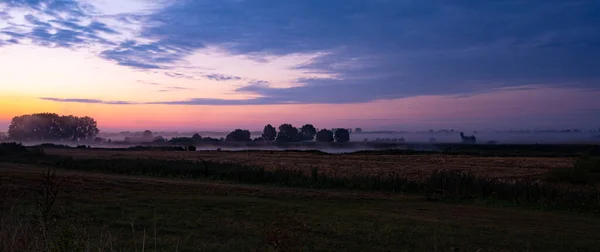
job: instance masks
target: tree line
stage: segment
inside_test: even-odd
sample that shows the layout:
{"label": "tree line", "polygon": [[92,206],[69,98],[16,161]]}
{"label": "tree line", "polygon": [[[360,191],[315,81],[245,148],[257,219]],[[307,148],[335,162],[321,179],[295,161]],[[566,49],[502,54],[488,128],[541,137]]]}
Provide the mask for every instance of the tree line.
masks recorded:
{"label": "tree line", "polygon": [[209,143],[220,142],[224,141],[229,142],[278,142],[282,143],[310,141],[325,142],[338,142],[342,143],[350,141],[350,130],[342,128],[330,130],[326,129],[317,130],[312,124],[306,124],[299,129],[290,124],[283,124],[276,128],[270,124],[269,124],[264,127],[262,135],[253,139],[249,130],[241,129],[236,129],[227,134],[226,138],[219,138],[202,137],[198,134],[195,134],[191,137],[178,137],[168,140],[167,140],[159,136],[154,137],[153,143],[159,143],[168,142],[174,144],[186,144]]}
{"label": "tree line", "polygon": [[52,113],[37,113],[39,114],[23,115],[15,117],[11,120],[8,131],[8,137],[13,140],[22,141],[53,141],[60,140],[79,141],[93,139],[99,134],[97,123],[92,117],[62,116]]}
{"label": "tree line", "polygon": [[[92,117],[62,116],[52,113],[40,113],[36,114],[23,115],[12,118],[8,133],[8,137],[13,140],[20,141],[58,141],[62,140],[75,141],[102,141],[102,139],[96,137],[100,132],[97,126],[97,122]],[[152,132],[148,130],[143,132],[142,137],[145,141],[159,143],[159,142],[180,143],[221,142],[221,141],[238,142],[299,142],[306,141],[329,142],[349,142],[351,130],[342,128],[334,129],[317,129],[311,124],[306,124],[299,128],[297,128],[290,124],[283,124],[276,128],[269,123],[263,130],[262,135],[253,139],[249,130],[237,129],[231,132],[224,138],[219,139],[207,137],[203,138],[198,133],[189,138],[185,137],[179,137],[167,140],[159,136],[154,137]]]}
{"label": "tree line", "polygon": [[332,130],[324,129],[318,130],[311,124],[305,124],[299,129],[290,124],[282,124],[277,129],[270,124],[269,124],[264,127],[262,135],[256,139],[251,139],[251,134],[249,130],[236,129],[228,134],[225,139],[226,141],[247,142],[251,141],[260,142],[299,142],[306,141],[329,142],[350,142],[350,132],[348,129],[340,128]]}

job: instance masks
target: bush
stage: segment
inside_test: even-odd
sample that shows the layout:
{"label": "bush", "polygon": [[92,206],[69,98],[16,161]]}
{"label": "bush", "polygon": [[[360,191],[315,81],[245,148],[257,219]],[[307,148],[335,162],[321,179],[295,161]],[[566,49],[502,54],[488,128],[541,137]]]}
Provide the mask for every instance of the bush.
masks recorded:
{"label": "bush", "polygon": [[21,144],[19,143],[13,142],[9,142],[11,143],[1,143],[0,146],[0,154],[20,153],[25,153],[27,152],[27,148]]}
{"label": "bush", "polygon": [[187,147],[187,150],[190,151],[196,151],[197,148],[195,146],[191,145]]}
{"label": "bush", "polygon": [[545,180],[552,182],[562,182],[574,184],[586,184],[595,182],[600,181],[600,159],[594,158],[582,157],[576,161],[572,168],[555,168],[546,173]]}

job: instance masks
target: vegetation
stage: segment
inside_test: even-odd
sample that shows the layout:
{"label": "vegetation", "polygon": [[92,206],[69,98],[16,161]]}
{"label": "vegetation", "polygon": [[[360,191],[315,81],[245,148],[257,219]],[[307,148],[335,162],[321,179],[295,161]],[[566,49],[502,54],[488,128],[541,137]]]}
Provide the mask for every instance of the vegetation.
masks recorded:
{"label": "vegetation", "polygon": [[60,116],[56,114],[45,113],[40,114],[24,115],[15,117],[12,119],[8,132],[10,139],[18,141],[35,141],[69,140],[73,141],[86,140],[93,140],[99,132],[96,121],[90,117]]}
{"label": "vegetation", "polygon": [[335,134],[334,138],[336,142],[343,143],[349,142],[350,140],[350,133],[348,129],[338,128],[340,129],[336,129],[334,133]]}
{"label": "vegetation", "polygon": [[0,175],[0,221],[0,251],[271,251],[512,251],[526,248],[533,251],[599,251],[596,231],[600,221],[596,216],[588,214],[573,214],[449,204],[409,197],[398,197],[391,200],[374,195],[304,190],[283,190],[276,188],[218,184],[180,182],[170,179],[133,179],[121,176],[99,176],[85,173],[71,174],[57,170],[40,175],[32,172],[12,172],[10,177]]}
{"label": "vegetation", "polygon": [[277,142],[295,142],[299,141],[299,133],[298,129],[294,127],[290,124],[283,124],[279,126],[279,131],[277,136],[276,139]]}
{"label": "vegetation", "polygon": [[546,174],[546,180],[553,182],[565,182],[575,184],[589,184],[600,183],[600,158],[596,158],[582,157],[577,160],[572,168],[562,169],[555,168],[550,171]]}
{"label": "vegetation", "polygon": [[[505,181],[493,178],[479,177],[470,172],[450,170],[436,171],[422,180],[417,179],[397,174],[384,173],[362,174],[341,177],[321,172],[315,167],[310,174],[297,170],[280,169],[266,170],[262,167],[244,165],[235,163],[224,163],[204,160],[196,161],[174,160],[138,159],[127,158],[123,159],[74,159],[69,157],[47,156],[34,159],[22,159],[21,162],[49,165],[65,169],[134,175],[194,179],[222,180],[253,184],[272,184],[280,186],[315,188],[348,189],[358,190],[424,194],[434,198],[440,196],[445,199],[462,200],[471,200],[475,199],[486,200],[498,200],[520,205],[534,205],[542,207],[576,209],[590,211],[597,211],[600,207],[600,188],[592,187],[583,190],[563,186],[559,184],[538,182],[529,180]],[[578,163],[578,167],[588,167],[588,163]]]}
{"label": "vegetation", "polygon": [[227,141],[236,142],[250,142],[251,140],[251,132],[247,130],[237,129],[227,135],[225,140]]}
{"label": "vegetation", "polygon": [[316,128],[311,124],[305,124],[307,125],[303,125],[300,130],[300,139],[303,141],[313,141],[317,132]]}
{"label": "vegetation", "polygon": [[334,135],[332,131],[325,129],[321,129],[316,135],[316,140],[319,142],[325,142],[330,143],[334,141]]}
{"label": "vegetation", "polygon": [[[94,157],[94,150],[69,150],[82,156],[49,155],[38,147],[28,148],[15,143],[1,145],[0,178],[0,251],[193,251],[200,250],[239,251],[331,251],[335,250],[392,251],[402,248],[408,251],[489,251],[510,251],[526,247],[532,250],[569,250],[598,251],[597,234],[600,188],[593,185],[572,186],[566,182],[554,182],[527,180],[505,180],[478,176],[468,171],[452,170],[437,170],[420,179],[399,174],[376,172],[337,177],[315,166],[308,172],[286,169],[267,169],[234,161],[222,162],[207,160],[166,160],[155,147],[140,147],[150,157],[129,158],[125,155],[114,158]],[[590,173],[597,172],[598,159],[582,159],[575,166],[586,168]],[[551,210],[569,209],[583,212],[576,214],[560,211],[535,211],[528,208]],[[40,180],[39,174],[45,167],[56,168],[56,174],[46,171]],[[124,154],[133,149],[110,150],[116,154]],[[66,153],[67,149],[57,145],[57,150]],[[165,152],[178,156],[185,153]],[[576,230],[564,226],[578,226]],[[194,157],[198,153],[186,153]],[[507,208],[497,206],[520,206]]]}
{"label": "vegetation", "polygon": [[263,132],[262,137],[264,141],[268,141],[270,142],[275,141],[275,140],[277,136],[277,132],[275,128],[270,124],[269,124],[265,126]]}

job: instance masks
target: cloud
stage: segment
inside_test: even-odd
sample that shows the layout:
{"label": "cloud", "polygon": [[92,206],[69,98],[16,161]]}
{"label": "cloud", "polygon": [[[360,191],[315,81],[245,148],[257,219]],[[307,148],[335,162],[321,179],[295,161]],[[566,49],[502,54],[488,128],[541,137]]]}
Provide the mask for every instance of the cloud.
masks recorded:
{"label": "cloud", "polygon": [[[8,11],[3,12],[2,17],[7,16],[12,19],[17,20],[11,17],[17,17],[24,14],[24,23],[14,22],[9,22],[7,27],[4,27],[0,32],[10,37],[14,40],[28,39],[34,44],[42,46],[53,47],[63,47],[70,48],[103,45],[114,45],[114,43],[103,35],[116,35],[121,34],[104,23],[96,20],[90,13],[94,13],[94,8],[90,5],[79,3],[78,1],[66,0],[9,0],[2,3]],[[16,8],[24,8],[30,10],[26,12]]]}
{"label": "cloud", "polygon": [[180,45],[197,41],[226,48],[230,53],[244,55],[287,55],[295,53],[329,52],[324,56],[297,68],[335,73],[340,79],[321,79],[299,80],[302,86],[285,89],[263,89],[256,94],[280,100],[311,102],[323,101],[350,102],[428,94],[456,94],[491,88],[536,84],[561,85],[577,80],[577,87],[599,87],[600,69],[600,34],[594,31],[600,29],[600,15],[595,15],[600,9],[600,3],[592,1],[496,1],[483,3],[469,0],[457,1],[357,1],[333,0],[324,2],[257,0],[235,1],[190,1],[178,1],[149,16],[154,25],[145,27],[140,34],[149,37],[168,38]]}
{"label": "cloud", "polygon": [[160,86],[163,85],[157,82],[148,81],[144,80],[139,80],[136,82],[145,84],[150,85],[156,86]]}
{"label": "cloud", "polygon": [[[27,18],[33,28],[27,33],[3,31],[12,39],[30,38],[39,45],[69,47],[91,44],[101,44],[105,47],[99,55],[120,65],[141,69],[179,69],[187,58],[200,49],[211,47],[223,48],[230,55],[241,55],[260,62],[270,62],[271,57],[320,53],[318,57],[295,67],[297,71],[328,73],[337,78],[298,79],[291,88],[273,88],[279,83],[253,84],[236,89],[241,93],[250,93],[260,97],[246,101],[253,104],[312,103],[353,103],[425,95],[459,95],[498,88],[541,84],[561,87],[600,88],[600,20],[600,1],[573,1],[543,0],[519,1],[510,0],[490,1],[459,0],[443,1],[330,0],[320,2],[310,1],[244,0],[175,0],[149,14],[131,13],[111,16],[118,25],[133,23],[141,26],[127,39],[114,39],[122,30],[99,21],[85,26],[93,15],[93,7],[71,0],[7,0],[8,7],[28,7],[51,17],[53,21],[32,17]],[[200,77],[216,81],[241,80],[241,77],[218,74],[205,74]],[[242,103],[238,100],[192,99],[178,102],[197,103]],[[192,78],[196,76],[169,71],[173,78]],[[60,13],[68,13],[68,18],[61,17]]]}
{"label": "cloud", "polygon": [[160,92],[168,92],[182,90],[194,90],[191,88],[175,86],[170,86],[172,87],[166,87],[166,89],[162,89],[158,91]]}
{"label": "cloud", "polygon": [[175,78],[181,78],[190,79],[194,79],[195,77],[190,75],[182,74],[184,73],[172,72],[165,72],[164,74],[167,76]]}
{"label": "cloud", "polygon": [[191,48],[188,48],[176,45],[172,45],[165,41],[161,41],[146,43],[140,43],[134,40],[128,40],[119,44],[118,47],[103,51],[99,54],[102,57],[109,60],[115,61],[120,65],[144,69],[169,69],[168,65],[176,62],[186,55],[191,54]]}
{"label": "cloud", "polygon": [[49,101],[67,103],[79,103],[100,104],[104,104],[121,105],[136,104],[135,102],[121,101],[106,101],[94,99],[82,99],[72,98],[66,99],[58,98],[42,97],[39,99]]}
{"label": "cloud", "polygon": [[91,11],[93,9],[91,5],[87,4],[80,3],[80,1],[72,0],[6,0],[2,3],[9,8],[21,7],[22,8],[28,8],[42,12],[50,15],[54,17],[61,17],[60,14],[65,13],[70,16],[74,16],[78,17],[85,16],[87,12]]}
{"label": "cloud", "polygon": [[208,74],[204,75],[205,78],[216,81],[224,81],[237,80],[241,80],[242,78],[237,76],[222,74]]}

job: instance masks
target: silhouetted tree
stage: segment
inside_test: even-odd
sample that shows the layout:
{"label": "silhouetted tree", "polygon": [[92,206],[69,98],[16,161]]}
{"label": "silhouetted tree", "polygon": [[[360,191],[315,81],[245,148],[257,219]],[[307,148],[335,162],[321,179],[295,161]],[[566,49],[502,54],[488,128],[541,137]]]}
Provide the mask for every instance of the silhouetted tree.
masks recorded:
{"label": "silhouetted tree", "polygon": [[462,143],[469,144],[475,144],[476,142],[476,137],[474,136],[465,136],[463,132],[460,132],[461,140],[462,138]]}
{"label": "silhouetted tree", "polygon": [[168,142],[161,136],[157,136],[153,138],[152,142],[155,143],[163,143]]}
{"label": "silhouetted tree", "polygon": [[269,124],[264,127],[262,137],[264,141],[273,141],[275,140],[277,136],[277,132],[275,128],[270,124]]}
{"label": "silhouetted tree", "polygon": [[99,132],[96,121],[90,117],[60,116],[56,114],[46,113],[25,115],[14,117],[11,122],[8,133],[10,137],[15,140],[72,140],[76,141],[81,140],[93,140]]}
{"label": "silhouetted tree", "polygon": [[302,126],[300,130],[301,140],[306,141],[310,141],[314,140],[314,138],[317,132],[316,128],[311,124],[307,124],[303,126]]}
{"label": "silhouetted tree", "polygon": [[192,138],[188,137],[172,137],[168,142],[172,144],[193,144],[194,142]]}
{"label": "silhouetted tree", "polygon": [[321,129],[323,130],[318,131],[316,135],[316,141],[321,142],[333,142],[334,140],[334,134],[332,131],[325,129]]}
{"label": "silhouetted tree", "polygon": [[276,141],[281,142],[292,142],[299,141],[299,133],[298,129],[294,127],[290,124],[283,124],[279,126],[279,131],[276,138]]}
{"label": "silhouetted tree", "polygon": [[142,137],[147,138],[152,138],[153,134],[150,130],[146,130],[142,133]]}
{"label": "silhouetted tree", "polygon": [[233,131],[226,136],[226,141],[246,142],[250,142],[251,140],[251,134],[249,130],[248,130],[237,129]]}
{"label": "silhouetted tree", "polygon": [[195,133],[192,137],[192,141],[196,143],[198,143],[202,141],[202,137],[197,133]]}
{"label": "silhouetted tree", "polygon": [[346,129],[340,128],[335,130],[334,137],[336,142],[344,143],[350,141],[350,132]]}
{"label": "silhouetted tree", "polygon": [[355,131],[353,132],[358,133],[362,133],[363,129],[362,131],[362,128],[355,128]]}

